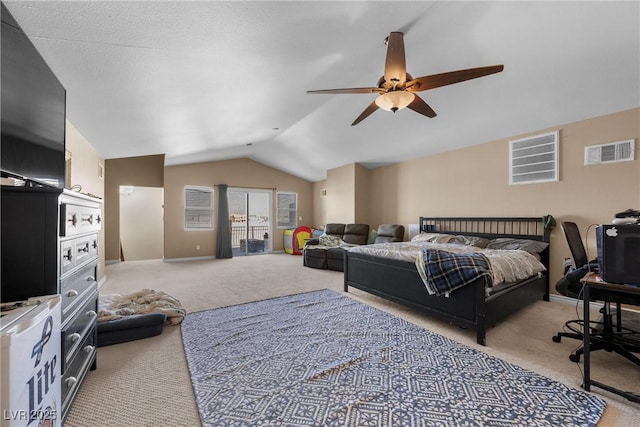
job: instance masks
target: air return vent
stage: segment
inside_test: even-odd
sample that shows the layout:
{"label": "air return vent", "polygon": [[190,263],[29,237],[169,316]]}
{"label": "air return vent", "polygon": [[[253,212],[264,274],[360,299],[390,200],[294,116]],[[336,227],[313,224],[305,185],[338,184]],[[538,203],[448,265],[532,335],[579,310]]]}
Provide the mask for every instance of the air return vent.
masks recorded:
{"label": "air return vent", "polygon": [[559,130],[551,133],[539,135],[517,140],[510,141],[510,184],[522,184],[558,181],[558,156]]}
{"label": "air return vent", "polygon": [[595,145],[585,147],[584,154],[584,165],[590,165],[627,161],[634,160],[634,152],[635,140],[631,140],[621,141],[607,144]]}

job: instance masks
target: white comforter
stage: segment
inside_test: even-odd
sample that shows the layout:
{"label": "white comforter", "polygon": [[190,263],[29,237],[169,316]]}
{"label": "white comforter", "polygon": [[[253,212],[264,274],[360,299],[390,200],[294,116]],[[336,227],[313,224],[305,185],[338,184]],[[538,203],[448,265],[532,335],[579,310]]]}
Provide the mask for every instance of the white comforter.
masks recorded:
{"label": "white comforter", "polygon": [[99,305],[98,322],[120,319],[126,316],[151,313],[156,312],[167,314],[167,323],[173,325],[180,324],[186,315],[186,311],[182,306],[179,300],[161,291],[157,291],[148,289],[144,289],[134,293],[126,295],[113,294],[109,295],[100,295],[99,300]]}
{"label": "white comforter", "polygon": [[398,242],[396,243],[384,243],[360,246],[349,249],[350,252],[365,254],[378,257],[406,261],[416,263],[421,276],[425,273],[419,266],[424,266],[423,249],[428,248],[442,250],[455,253],[481,252],[489,259],[492,276],[492,285],[514,282],[528,278],[546,270],[545,266],[534,256],[523,250],[504,250],[479,248],[474,246],[444,243],[418,242]]}

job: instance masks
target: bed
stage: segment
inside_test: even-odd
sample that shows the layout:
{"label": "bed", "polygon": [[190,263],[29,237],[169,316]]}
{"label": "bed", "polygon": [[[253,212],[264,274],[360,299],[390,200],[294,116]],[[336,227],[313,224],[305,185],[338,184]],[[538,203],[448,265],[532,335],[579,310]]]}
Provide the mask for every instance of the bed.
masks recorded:
{"label": "bed", "polygon": [[499,239],[504,242],[513,239],[540,242],[541,249],[536,256],[546,271],[539,272],[530,277],[516,282],[494,285],[492,277],[482,276],[468,284],[443,295],[430,295],[414,261],[406,259],[390,259],[368,253],[360,253],[350,250],[345,253],[344,278],[344,292],[352,287],[401,304],[463,327],[475,329],[478,344],[486,345],[486,329],[535,301],[549,300],[549,280],[548,276],[549,258],[549,236],[554,222],[551,216],[536,218],[527,217],[507,218],[463,218],[419,217],[420,235],[432,234],[436,235],[461,236],[465,239]]}

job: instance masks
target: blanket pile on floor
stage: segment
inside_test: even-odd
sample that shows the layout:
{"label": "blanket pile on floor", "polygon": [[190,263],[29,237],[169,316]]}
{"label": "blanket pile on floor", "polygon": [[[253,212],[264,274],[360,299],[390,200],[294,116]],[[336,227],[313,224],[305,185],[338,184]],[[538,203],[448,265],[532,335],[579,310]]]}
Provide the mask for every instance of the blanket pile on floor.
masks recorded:
{"label": "blanket pile on floor", "polygon": [[119,319],[127,316],[157,312],[163,313],[167,315],[167,324],[176,325],[180,324],[185,317],[186,311],[182,306],[179,300],[161,291],[156,291],[149,289],[144,289],[131,294],[125,295],[111,294],[113,295],[100,295],[99,300],[99,310],[97,322],[100,322]]}

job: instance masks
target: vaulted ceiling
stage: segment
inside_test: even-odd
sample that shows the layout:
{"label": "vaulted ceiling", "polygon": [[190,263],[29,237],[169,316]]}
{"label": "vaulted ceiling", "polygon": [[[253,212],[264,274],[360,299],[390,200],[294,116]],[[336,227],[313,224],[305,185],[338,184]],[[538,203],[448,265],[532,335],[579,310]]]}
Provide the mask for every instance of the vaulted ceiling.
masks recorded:
{"label": "vaulted ceiling", "polygon": [[[354,2],[266,1],[122,1],[6,1],[8,7],[67,90],[67,118],[103,157],[114,158],[165,153],[167,165],[246,157],[311,181],[323,179],[328,169],[355,162],[372,167],[424,156],[640,106],[640,2],[560,2],[358,1]],[[374,94],[308,95],[307,90],[375,86],[383,73],[386,50],[384,39],[393,31],[404,31],[407,71],[415,77],[494,64],[505,64],[501,73],[419,93],[438,115],[430,119],[407,109],[394,113],[378,110],[355,127],[350,124],[376,98]]]}

